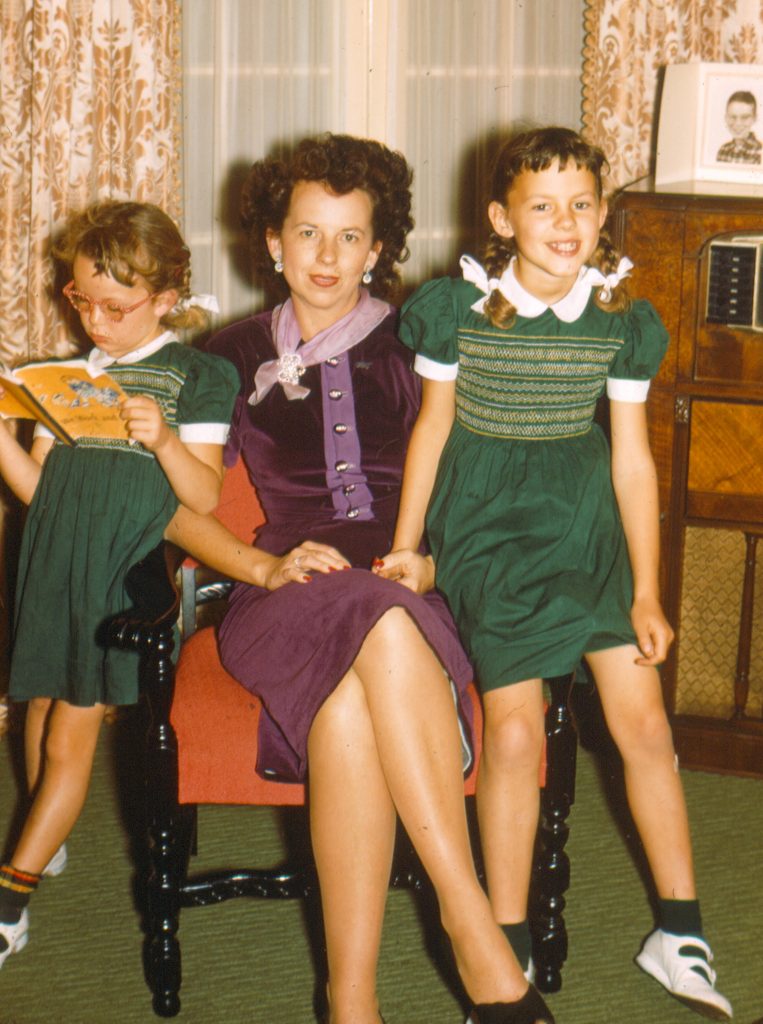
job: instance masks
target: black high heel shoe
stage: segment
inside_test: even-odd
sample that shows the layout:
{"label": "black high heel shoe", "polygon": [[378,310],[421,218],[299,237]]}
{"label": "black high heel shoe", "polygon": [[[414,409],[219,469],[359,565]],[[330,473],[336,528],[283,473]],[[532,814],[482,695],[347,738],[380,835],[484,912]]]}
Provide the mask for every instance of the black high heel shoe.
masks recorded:
{"label": "black high heel shoe", "polygon": [[539,1021],[545,1024],[555,1024],[554,1018],[543,999],[532,984],[521,999],[512,1003],[501,1003],[479,1004],[475,1005],[466,1024],[535,1024]]}

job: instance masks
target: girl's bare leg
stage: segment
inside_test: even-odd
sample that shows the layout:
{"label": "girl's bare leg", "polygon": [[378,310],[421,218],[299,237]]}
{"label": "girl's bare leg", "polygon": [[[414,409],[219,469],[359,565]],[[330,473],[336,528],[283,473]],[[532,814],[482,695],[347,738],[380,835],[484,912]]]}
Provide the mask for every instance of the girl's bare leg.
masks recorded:
{"label": "girl's bare leg", "polygon": [[88,790],[97,740],[105,709],[104,705],[89,707],[78,707],[57,699],[49,713],[42,765],[39,771],[39,779],[34,799],[12,858],[13,865],[19,870],[40,874],[52,856],[71,831],[82,809]]}
{"label": "girl's bare leg", "polygon": [[636,665],[637,649],[629,646],[610,649],[586,655],[595,677],[608,727],[623,759],[626,789],[630,809],[643,844],[659,896],[664,899],[696,899],[696,892],[688,818],[682,785],[678,772],[670,727],[664,705],[659,675],[655,668]]}
{"label": "girl's bare leg", "polygon": [[544,716],[541,680],[529,680],[484,693],[483,698],[485,721],[482,756],[477,787],[477,808],[489,896],[496,920],[502,924],[517,923],[527,919],[529,891],[539,813],[539,776],[544,740]]}
{"label": "girl's bare leg", "polygon": [[[437,894],[443,926],[449,935],[464,986],[474,1002],[514,1002],[528,990],[522,971],[493,917],[490,906],[475,874],[466,821],[458,727],[450,687],[436,658],[406,611],[395,607],[385,614],[368,634],[352,668],[362,688],[378,757],[378,767],[393,803],[419,855]],[[332,980],[332,1024],[343,1022]],[[341,800],[341,793],[329,794],[324,799]],[[347,775],[340,776],[337,784],[346,787]]]}
{"label": "girl's bare leg", "polygon": [[29,793],[33,793],[39,778],[42,763],[44,746],[48,718],[54,701],[50,698],[33,698],[28,701],[26,712],[24,740],[25,764],[26,774]]}

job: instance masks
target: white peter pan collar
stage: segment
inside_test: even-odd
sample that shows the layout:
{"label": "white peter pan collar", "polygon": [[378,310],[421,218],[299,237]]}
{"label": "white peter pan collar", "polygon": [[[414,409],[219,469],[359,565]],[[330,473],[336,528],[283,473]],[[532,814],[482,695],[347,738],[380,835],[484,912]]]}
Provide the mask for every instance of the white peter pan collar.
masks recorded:
{"label": "white peter pan collar", "polygon": [[135,363],[156,352],[171,342],[176,341],[177,337],[174,332],[168,330],[142,346],[119,357],[114,358],[96,347],[92,349],[88,356],[88,363],[92,371],[101,371],[114,364],[122,365]]}
{"label": "white peter pan collar", "polygon": [[577,279],[568,293],[555,303],[548,305],[527,291],[516,278],[515,269],[516,257],[512,257],[511,261],[499,279],[493,278],[489,279],[483,267],[469,255],[463,255],[460,261],[463,277],[484,292],[485,296],[471,306],[474,311],[482,313],[488,297],[496,288],[524,318],[537,318],[549,309],[561,320],[568,323],[573,322],[581,316],[587,306],[592,288],[602,287],[601,296],[607,302],[613,288],[628,274],[633,265],[627,257],[622,258],[615,272],[606,276],[596,268],[585,266],[580,269]]}

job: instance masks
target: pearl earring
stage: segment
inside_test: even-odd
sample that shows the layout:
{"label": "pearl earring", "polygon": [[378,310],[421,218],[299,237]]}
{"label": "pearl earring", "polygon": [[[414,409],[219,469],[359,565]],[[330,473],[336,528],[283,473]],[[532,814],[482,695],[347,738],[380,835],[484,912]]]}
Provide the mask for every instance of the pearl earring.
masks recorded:
{"label": "pearl earring", "polygon": [[366,285],[370,284],[372,280],[372,274],[371,269],[367,268],[364,272],[362,276],[362,283]]}
{"label": "pearl earring", "polygon": [[274,269],[276,273],[282,273],[284,265],[281,257],[280,256],[275,259],[274,265]]}

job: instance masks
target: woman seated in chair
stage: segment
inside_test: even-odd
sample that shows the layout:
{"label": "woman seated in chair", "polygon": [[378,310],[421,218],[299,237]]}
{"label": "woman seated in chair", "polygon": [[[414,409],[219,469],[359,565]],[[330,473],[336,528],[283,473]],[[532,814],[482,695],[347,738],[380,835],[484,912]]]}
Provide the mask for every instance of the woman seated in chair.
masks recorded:
{"label": "woman seated in chair", "polygon": [[407,441],[420,398],[409,355],[395,337],[396,311],[373,294],[387,294],[398,278],[394,265],[407,257],[411,172],[404,159],[377,142],[332,135],[303,140],[287,158],[259,160],[252,169],[243,194],[242,220],[250,234],[257,270],[285,293],[284,304],[226,328],[213,339],[210,349],[234,362],[242,380],[225,457],[228,466],[242,456],[267,518],[252,548],[243,550],[218,523],[180,510],[168,535],[176,544],[242,582],[235,587],[218,637],[223,665],[263,702],[257,770],[273,778],[308,782],[311,833],[327,937],[329,1024],[379,1024],[376,968],[398,813],[436,890],[440,911],[469,1000],[473,1024],[534,1024],[553,1020],[542,999],[528,983],[496,922],[475,873],[464,814],[462,748],[468,752],[469,729],[464,694],[471,673],[445,605],[434,591],[424,597],[370,572],[374,560],[390,549]]}

